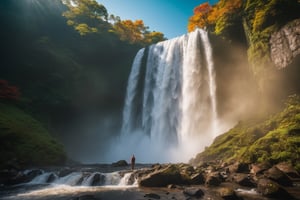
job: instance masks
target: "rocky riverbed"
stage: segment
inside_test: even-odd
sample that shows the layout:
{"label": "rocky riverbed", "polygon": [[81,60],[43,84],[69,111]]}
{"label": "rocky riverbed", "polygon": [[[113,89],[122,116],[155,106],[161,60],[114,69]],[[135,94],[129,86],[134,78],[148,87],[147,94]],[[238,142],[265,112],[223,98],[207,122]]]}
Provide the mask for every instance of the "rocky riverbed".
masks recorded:
{"label": "rocky riverbed", "polygon": [[1,178],[0,199],[6,200],[11,199],[22,200],[37,199],[48,200],[52,199],[57,200],[76,200],[131,199],[135,200],[152,199],[201,199],[220,200],[224,199],[239,200],[246,200],[291,199],[300,199],[300,177],[298,172],[291,166],[287,163],[280,163],[273,166],[267,163],[259,164],[248,164],[236,162],[231,164],[218,162],[206,163],[199,166],[192,166],[188,164],[169,164],[137,165],[136,170],[130,170],[130,167],[120,161],[121,166],[117,164],[111,165],[88,165],[72,167],[38,169],[21,171],[1,171]]}

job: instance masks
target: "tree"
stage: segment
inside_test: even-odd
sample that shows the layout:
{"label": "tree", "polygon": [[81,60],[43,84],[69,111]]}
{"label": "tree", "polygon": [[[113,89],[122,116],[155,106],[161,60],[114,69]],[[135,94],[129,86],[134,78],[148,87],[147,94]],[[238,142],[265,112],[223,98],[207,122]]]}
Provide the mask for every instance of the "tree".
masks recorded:
{"label": "tree", "polygon": [[148,32],[150,33],[145,34],[145,40],[144,38],[145,44],[149,44],[147,45],[159,42],[164,40],[167,38],[165,38],[163,33],[154,31],[152,32]]}
{"label": "tree", "polygon": [[212,8],[209,4],[208,2],[201,4],[198,6],[194,8],[194,14],[193,16],[189,18],[188,27],[188,31],[190,32],[196,29],[197,28],[203,28],[207,26],[208,24],[208,16]]}
{"label": "tree", "polygon": [[118,17],[112,16],[109,18],[114,22],[111,30],[109,30],[119,36],[120,40],[124,41],[128,41],[129,43],[134,44],[147,45],[159,42],[165,40],[163,33],[154,31],[152,32],[149,31],[149,27],[145,26],[143,20],[138,20],[134,21],[130,20],[122,20]]}
{"label": "tree", "polygon": [[102,4],[98,4],[96,0],[63,0],[64,4],[67,5],[68,8],[69,9],[62,14],[67,18],[67,24],[74,27],[74,29],[80,33],[80,35],[85,35],[89,33],[103,32],[107,31],[109,27],[109,23],[107,22],[108,18],[108,14],[107,10]]}
{"label": "tree", "polygon": [[209,28],[214,32],[217,34],[223,33],[223,29],[224,30],[232,24],[232,21],[234,21],[238,18],[240,18],[239,13],[242,9],[242,6],[243,0],[220,0],[216,5],[212,6],[210,6],[208,2],[201,4],[194,9],[194,15],[189,19],[188,26],[188,32],[192,31],[196,28],[205,28],[203,27]]}

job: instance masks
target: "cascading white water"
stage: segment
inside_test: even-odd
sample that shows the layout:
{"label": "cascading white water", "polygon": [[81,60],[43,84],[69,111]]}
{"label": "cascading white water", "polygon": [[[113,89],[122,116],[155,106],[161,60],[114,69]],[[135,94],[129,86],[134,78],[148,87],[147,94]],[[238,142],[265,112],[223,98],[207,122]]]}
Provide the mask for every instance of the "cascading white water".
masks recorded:
{"label": "cascading white water", "polygon": [[178,134],[181,140],[180,146],[180,150],[183,154],[192,156],[200,150],[197,146],[202,146],[206,145],[216,136],[217,132],[218,119],[216,101],[216,87],[215,74],[211,48],[207,32],[202,30],[198,30],[189,36],[185,50],[184,49],[182,70],[183,80],[181,97],[182,99],[181,109],[182,117],[180,129]]}
{"label": "cascading white water", "polygon": [[54,175],[53,173],[47,172],[45,173],[40,174],[42,175],[37,176],[27,184],[34,184],[32,185],[37,184],[46,184],[47,182],[47,181],[52,174]]}
{"label": "cascading white water", "polygon": [[[143,49],[139,51],[134,61],[128,84],[123,117],[122,139],[124,144],[132,144],[125,141],[133,140],[135,133],[139,132],[139,139],[143,134],[144,138],[135,142],[136,146],[127,148],[138,153],[141,160],[147,162],[186,161],[197,153],[212,141],[213,137],[217,136],[218,118],[217,111],[216,88],[215,74],[211,48],[207,32],[203,30],[198,29],[189,34],[153,45],[147,49]],[[160,154],[154,156],[150,152]],[[137,145],[142,142],[142,146]]]}
{"label": "cascading white water", "polygon": [[[135,180],[133,176],[133,172],[122,173],[119,171],[115,171],[117,172],[105,173],[95,172],[91,173],[87,172],[73,172],[65,176],[61,177],[60,177],[54,172],[49,172],[41,173],[43,174],[37,176],[31,181],[26,184],[30,185],[33,185],[50,184],[58,186],[62,185],[75,186],[106,186],[111,187],[115,186],[126,187],[132,187],[137,186],[137,181]],[[48,178],[51,176],[55,177],[51,180]]]}

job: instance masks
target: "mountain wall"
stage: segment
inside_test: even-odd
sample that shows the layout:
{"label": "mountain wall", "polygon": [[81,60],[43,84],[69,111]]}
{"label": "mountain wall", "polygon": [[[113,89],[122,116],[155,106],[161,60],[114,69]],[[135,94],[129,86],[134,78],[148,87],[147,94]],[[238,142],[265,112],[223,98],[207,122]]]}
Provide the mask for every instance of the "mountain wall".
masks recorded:
{"label": "mountain wall", "polygon": [[300,53],[300,19],[297,19],[290,22],[284,26],[278,31],[274,33],[271,35],[270,44],[270,53],[271,59],[275,66],[279,69],[287,67],[287,66],[293,62]]}

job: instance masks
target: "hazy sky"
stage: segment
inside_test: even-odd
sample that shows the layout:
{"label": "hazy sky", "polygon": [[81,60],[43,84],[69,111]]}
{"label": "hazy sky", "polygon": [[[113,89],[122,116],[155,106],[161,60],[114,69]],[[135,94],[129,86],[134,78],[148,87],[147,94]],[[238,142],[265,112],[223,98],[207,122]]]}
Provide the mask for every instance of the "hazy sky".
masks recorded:
{"label": "hazy sky", "polygon": [[187,33],[187,28],[188,18],[193,15],[193,11],[194,7],[204,2],[208,2],[211,4],[213,4],[219,0],[96,0],[105,6],[110,14],[113,14],[121,17],[122,20],[127,19],[135,20],[138,19],[142,19],[147,27],[148,26],[151,31],[159,31],[164,33],[167,38],[171,38],[183,35],[183,34]]}

